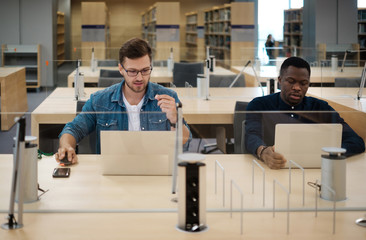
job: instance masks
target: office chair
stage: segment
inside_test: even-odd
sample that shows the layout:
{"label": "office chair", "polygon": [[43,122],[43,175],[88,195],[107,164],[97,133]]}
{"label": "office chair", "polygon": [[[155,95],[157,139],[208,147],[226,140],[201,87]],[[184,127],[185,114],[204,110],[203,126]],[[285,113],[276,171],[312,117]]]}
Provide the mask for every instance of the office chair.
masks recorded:
{"label": "office chair", "polygon": [[122,75],[121,77],[117,78],[107,77],[99,77],[97,86],[100,87],[108,87],[115,84],[120,83],[123,79]]}
{"label": "office chair", "polygon": [[185,87],[185,82],[188,82],[191,86],[196,87],[197,87],[197,74],[203,74],[204,72],[204,63],[199,62],[195,63],[185,63],[179,62],[181,63],[174,63],[173,74],[173,84],[177,87]]}
{"label": "office chair", "polygon": [[[213,74],[211,75],[210,76],[210,87],[229,87],[236,77],[236,75],[221,75]],[[240,76],[236,82],[233,86],[234,87],[245,87],[245,80],[244,75],[240,75]]]}
{"label": "office chair", "polygon": [[[96,131],[94,131],[82,139],[79,143],[77,143],[76,149],[76,153],[79,154],[96,154]],[[83,107],[86,102],[87,101],[83,101],[79,100],[78,99],[76,109],[76,113],[77,115],[81,112]]]}
{"label": "office chair", "polygon": [[[335,78],[335,81],[334,86],[337,87],[360,87],[361,82],[361,78]],[[366,82],[365,85],[366,87]]]}
{"label": "office chair", "polygon": [[[229,154],[233,153],[238,154],[247,153],[245,146],[245,123],[246,113],[245,113],[248,102],[237,101],[235,107],[233,128],[234,136],[234,143],[232,143],[226,132],[226,128],[221,126],[216,128],[216,144],[208,144],[204,146],[202,153],[206,154],[214,151],[219,150],[225,154]],[[213,149],[207,150],[212,147]]]}
{"label": "office chair", "polygon": [[98,67],[109,66],[118,66],[118,62],[119,64],[118,60],[112,59],[106,59],[102,60],[97,60],[97,63]]}
{"label": "office chair", "polygon": [[100,73],[99,77],[103,77],[118,78],[122,77],[121,72],[120,74],[119,70],[114,70],[100,69]]}
{"label": "office chair", "polygon": [[108,87],[114,84],[121,82],[123,79],[123,77],[118,70],[112,70],[102,69],[101,68],[100,73],[97,86],[100,87]]}
{"label": "office chair", "polygon": [[247,153],[245,146],[245,125],[246,113],[245,113],[248,103],[248,102],[237,101],[235,106],[234,119],[234,124],[234,153],[236,154]]}

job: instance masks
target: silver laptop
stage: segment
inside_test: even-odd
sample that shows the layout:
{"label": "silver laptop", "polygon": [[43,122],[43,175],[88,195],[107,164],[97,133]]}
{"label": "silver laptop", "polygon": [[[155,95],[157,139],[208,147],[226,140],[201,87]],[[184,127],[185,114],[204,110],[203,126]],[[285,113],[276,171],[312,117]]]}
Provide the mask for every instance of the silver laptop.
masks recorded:
{"label": "silver laptop", "polygon": [[103,175],[172,175],[173,162],[175,142],[175,131],[101,131],[101,167]]}
{"label": "silver laptop", "polygon": [[[321,168],[321,154],[326,154],[322,150],[323,147],[341,147],[342,139],[342,124],[277,124],[275,130],[275,141],[274,143],[276,152],[283,154],[287,161],[285,168],[289,168],[289,161],[292,160],[304,168]],[[292,167],[296,167],[293,164]]]}

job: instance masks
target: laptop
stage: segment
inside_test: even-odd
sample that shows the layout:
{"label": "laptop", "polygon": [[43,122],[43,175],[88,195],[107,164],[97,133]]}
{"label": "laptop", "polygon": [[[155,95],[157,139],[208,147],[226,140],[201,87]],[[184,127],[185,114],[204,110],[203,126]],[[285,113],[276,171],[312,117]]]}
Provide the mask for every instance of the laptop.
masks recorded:
{"label": "laptop", "polygon": [[[276,124],[275,133],[275,140],[274,144],[276,152],[283,154],[287,161],[285,168],[289,168],[289,161],[292,160],[304,168],[321,168],[321,155],[326,153],[322,151],[322,147],[341,147],[342,139],[342,124],[332,124],[328,123],[324,124],[312,124]],[[292,167],[295,167],[292,163]]]}
{"label": "laptop", "polygon": [[172,175],[173,164],[174,160],[174,152],[176,135],[175,131],[101,131],[101,167],[103,175]]}

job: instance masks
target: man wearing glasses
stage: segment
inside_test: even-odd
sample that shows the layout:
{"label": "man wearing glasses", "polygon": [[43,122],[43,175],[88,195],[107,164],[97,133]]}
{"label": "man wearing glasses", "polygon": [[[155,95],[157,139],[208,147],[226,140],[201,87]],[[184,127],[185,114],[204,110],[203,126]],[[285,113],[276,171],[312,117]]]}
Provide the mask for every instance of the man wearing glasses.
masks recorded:
{"label": "man wearing glasses", "polygon": [[[59,147],[58,151],[55,155],[57,161],[64,158],[66,151],[69,162],[77,163],[77,156],[75,150],[77,142],[90,133],[96,130],[97,136],[97,153],[100,153],[100,130],[107,130],[151,131],[161,130],[164,131],[174,130],[176,125],[177,119],[176,103],[180,102],[176,93],[171,90],[149,81],[152,68],[151,64],[152,60],[152,52],[151,48],[146,41],[138,38],[133,38],[122,45],[119,54],[119,70],[124,78],[122,82],[92,94],[90,98],[85,104],[82,110],[82,114],[77,115],[73,121],[66,124],[60,135]],[[184,149],[187,149],[191,135],[188,125],[184,121],[183,130],[183,139]],[[150,112],[155,112],[152,114],[147,114]]]}

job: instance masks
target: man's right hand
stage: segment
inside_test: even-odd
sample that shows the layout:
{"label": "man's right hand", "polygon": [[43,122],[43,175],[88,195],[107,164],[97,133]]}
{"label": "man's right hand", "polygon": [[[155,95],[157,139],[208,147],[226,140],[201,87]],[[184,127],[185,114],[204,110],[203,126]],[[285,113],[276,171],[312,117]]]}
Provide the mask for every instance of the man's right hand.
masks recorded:
{"label": "man's right hand", "polygon": [[273,146],[272,146],[265,149],[264,150],[261,155],[261,158],[268,167],[272,169],[279,169],[285,166],[285,165],[287,161],[282,154],[275,152]]}
{"label": "man's right hand", "polygon": [[72,163],[73,164],[77,163],[78,159],[77,155],[76,154],[75,149],[71,147],[60,147],[55,155],[55,158],[57,162],[60,162],[65,156],[67,152],[67,157],[68,161]]}
{"label": "man's right hand", "polygon": [[73,164],[77,163],[78,159],[78,158],[75,151],[76,145],[76,141],[74,137],[70,134],[66,133],[62,135],[60,139],[58,152],[55,154],[55,158],[58,163],[59,161],[65,157],[65,153],[67,152],[68,161],[69,161]]}

